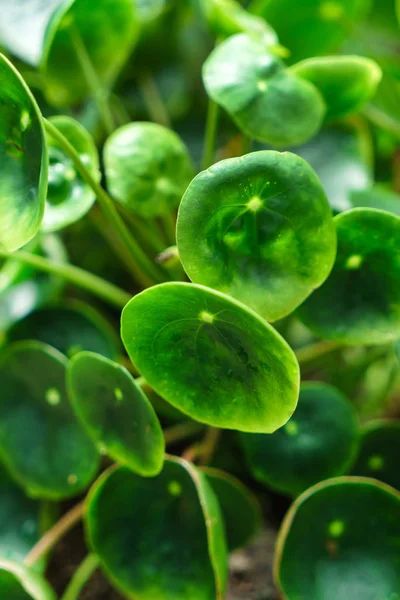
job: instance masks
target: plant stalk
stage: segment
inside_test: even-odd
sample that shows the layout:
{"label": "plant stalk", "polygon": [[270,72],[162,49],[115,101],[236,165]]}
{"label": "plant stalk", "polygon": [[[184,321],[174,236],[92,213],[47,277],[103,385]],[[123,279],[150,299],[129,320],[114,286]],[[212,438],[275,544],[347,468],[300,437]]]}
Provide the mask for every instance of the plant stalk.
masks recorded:
{"label": "plant stalk", "polygon": [[202,162],[202,168],[206,169],[213,164],[215,150],[217,129],[219,113],[219,108],[217,104],[210,99],[208,105],[207,118],[206,125],[204,146]]}
{"label": "plant stalk", "polygon": [[152,75],[146,71],[139,79],[139,87],[149,115],[152,121],[170,129],[171,125],[167,109]]}
{"label": "plant stalk", "polygon": [[84,587],[90,578],[97,569],[100,561],[95,554],[89,553],[79,566],[73,576],[60,600],[77,600]]}

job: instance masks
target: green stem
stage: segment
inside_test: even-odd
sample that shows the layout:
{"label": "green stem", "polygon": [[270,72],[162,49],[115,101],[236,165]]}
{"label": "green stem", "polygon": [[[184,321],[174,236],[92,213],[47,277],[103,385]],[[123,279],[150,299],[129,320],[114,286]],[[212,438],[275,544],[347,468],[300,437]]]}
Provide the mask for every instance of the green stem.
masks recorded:
{"label": "green stem", "polygon": [[71,283],[94,294],[113,305],[121,309],[129,301],[131,297],[127,292],[95,275],[75,266],[63,263],[56,262],[43,257],[22,251],[18,251],[11,254],[0,251],[0,257],[10,257],[34,268],[42,271],[60,276]]}
{"label": "green stem", "polygon": [[98,558],[95,554],[88,554],[79,566],[73,576],[60,600],[77,600],[85,585],[98,567],[100,562]]}
{"label": "green stem", "polygon": [[70,37],[79,63],[82,70],[83,75],[94,98],[106,131],[109,136],[116,128],[115,123],[108,101],[109,92],[105,90],[100,81],[89,54],[77,28],[73,22],[69,27]]}
{"label": "green stem", "polygon": [[167,445],[176,443],[196,435],[204,429],[205,425],[194,421],[188,421],[186,422],[182,422],[167,428],[164,430],[164,434],[165,442]]}
{"label": "green stem", "polygon": [[218,124],[219,108],[217,104],[209,99],[206,125],[204,147],[202,162],[202,168],[206,169],[213,164],[214,157],[215,151],[217,127]]}
{"label": "green stem", "polygon": [[318,342],[295,351],[296,356],[299,363],[302,368],[308,367],[317,360],[322,357],[333,352],[338,351],[341,347],[341,345],[335,342],[323,341],[325,342]]}
{"label": "green stem", "polygon": [[150,73],[144,72],[139,79],[139,87],[149,115],[152,121],[169,128],[171,127],[171,125],[167,109],[154,80]]}
{"label": "green stem", "polygon": [[78,154],[70,143],[54,125],[46,119],[44,119],[45,127],[49,135],[53,137],[60,147],[71,159],[78,173],[94,192],[105,217],[120,238],[125,247],[137,264],[137,268],[140,273],[140,278],[139,283],[146,287],[153,285],[154,283],[163,281],[162,274],[151,261],[133,237],[129,231],[114,205],[112,200],[105,190],[101,186],[92,176],[86,167],[82,162]]}
{"label": "green stem", "polygon": [[165,233],[169,244],[174,246],[176,243],[176,220],[174,216],[170,211],[160,216],[162,222]]}

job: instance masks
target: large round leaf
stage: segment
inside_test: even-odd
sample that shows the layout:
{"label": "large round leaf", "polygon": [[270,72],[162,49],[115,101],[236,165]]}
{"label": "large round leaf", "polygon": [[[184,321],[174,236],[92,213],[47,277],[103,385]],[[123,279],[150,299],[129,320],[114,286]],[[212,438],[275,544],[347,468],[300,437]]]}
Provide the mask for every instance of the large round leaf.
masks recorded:
{"label": "large round leaf", "polygon": [[[49,155],[49,165],[48,188],[45,213],[42,224],[42,231],[55,231],[67,226],[83,217],[92,206],[95,200],[95,195],[91,188],[87,185],[76,171],[71,160],[60,147],[55,139],[48,135]],[[82,161],[95,180],[100,178],[98,155],[93,139],[83,126],[70,117],[58,116],[50,119],[53,125],[57,128],[76,150]]]}
{"label": "large round leaf", "polygon": [[2,391],[0,399],[0,456],[14,478],[34,497],[41,497],[55,500],[76,495],[86,487],[93,477],[98,467],[98,454],[95,447],[75,416],[68,400],[65,387],[65,373],[66,359],[54,349],[38,342],[15,343],[2,353],[0,364],[0,377],[2,384]]}
{"label": "large round leaf", "polygon": [[193,169],[186,147],[177,135],[169,129],[155,123],[137,122],[122,127],[113,133],[107,140],[104,150],[104,161],[108,187],[113,197],[131,211],[145,217],[152,217],[168,213],[172,209],[176,208],[193,174]]}
{"label": "large round leaf", "polygon": [[125,307],[122,314],[122,339],[132,361],[154,390],[172,404],[196,420],[220,427],[245,431],[273,432],[288,420],[296,407],[299,381],[299,369],[297,361],[291,349],[275,330],[247,307],[222,294],[201,286],[185,283],[166,283],[148,289],[134,297]]}
{"label": "large round leaf", "polygon": [[0,597],[6,600],[56,600],[56,595],[46,580],[31,570],[15,562],[9,561],[4,559],[0,559]]}
{"label": "large round leaf", "polygon": [[52,346],[67,356],[71,357],[84,350],[96,352],[110,358],[116,358],[119,350],[119,341],[109,323],[90,306],[80,302],[71,302],[36,309],[24,318],[13,325],[7,332],[8,341],[36,340]]}
{"label": "large round leaf", "polygon": [[342,477],[318,484],[302,494],[292,506],[285,518],[278,537],[275,559],[275,574],[277,583],[284,599],[337,600],[360,600],[395,599],[400,589],[399,550],[400,524],[400,494],[388,486],[372,479],[353,477]]}
{"label": "large round leaf", "polygon": [[359,454],[356,462],[351,473],[368,477],[373,477],[390,485],[400,491],[400,471],[399,467],[400,445],[400,421],[391,421],[373,421],[364,426],[361,437],[361,442]]}
{"label": "large round leaf", "polygon": [[240,434],[249,467],[255,478],[261,482],[290,495],[297,495],[312,485],[324,479],[345,473],[355,457],[358,447],[358,422],[355,410],[347,399],[336,389],[324,383],[305,383],[301,386],[298,406],[293,416],[284,427],[271,435],[263,434]]}
{"label": "large round leaf", "polygon": [[223,600],[227,575],[226,548],[222,519],[217,500],[205,476],[189,463],[181,459],[171,457],[166,460],[162,472],[154,478],[143,479],[125,467],[110,470],[95,485],[90,493],[86,518],[89,541],[93,549],[99,557],[103,568],[115,585],[128,597],[137,600],[214,600]]}
{"label": "large round leaf", "polygon": [[325,119],[330,120],[343,117],[359,110],[374,96],[382,75],[381,69],[376,62],[367,58],[355,56],[335,56],[331,57],[319,57],[307,59],[294,65],[290,71],[314,84],[321,93],[327,108]]}
{"label": "large round leaf", "polygon": [[206,476],[218,500],[225,525],[225,529],[227,541],[228,549],[231,552],[238,548],[245,547],[259,531],[262,523],[262,517],[261,508],[256,497],[235,477],[218,469],[207,467],[202,469]]}
{"label": "large round leaf", "polygon": [[76,413],[83,425],[102,453],[105,453],[118,462],[127,465],[135,472],[143,476],[150,476],[158,474],[163,466],[165,446],[162,429],[152,406],[149,401],[125,368],[97,354],[82,351],[71,361],[68,368],[68,381],[71,400]]}
{"label": "large round leaf", "polygon": [[[41,63],[41,68],[45,76],[45,93],[51,103],[58,106],[66,106],[80,101],[93,92],[90,80],[93,76],[86,71],[93,69],[98,83],[106,88],[113,83],[120,69],[126,60],[137,37],[138,30],[134,7],[132,0],[92,0],[65,0],[59,9],[53,15],[46,32]],[[91,67],[87,67],[88,59],[91,63]]]}
{"label": "large round leaf", "polygon": [[299,315],[306,325],[323,337],[349,344],[381,344],[400,337],[400,312],[398,308],[400,301],[400,264],[398,258],[400,243],[400,218],[385,211],[359,208],[348,211],[335,217],[338,239],[337,258],[332,271],[326,282],[308,298],[299,311]]}
{"label": "large round leaf", "polygon": [[0,54],[0,248],[9,252],[17,250],[33,238],[39,229],[44,210],[47,185],[47,148],[41,114],[34,98],[20,75],[4,56]]}
{"label": "large round leaf", "polygon": [[241,130],[251,137],[278,146],[301,144],[313,136],[318,130],[321,124],[325,109],[322,97],[314,85],[286,70],[282,62],[272,54],[266,43],[247,34],[238,34],[221,43],[210,55],[203,66],[203,79],[208,95],[231,115]]}
{"label": "large round leaf", "polygon": [[182,264],[192,280],[230,294],[255,310],[268,320],[273,321],[291,312],[317,287],[326,279],[334,263],[336,248],[336,234],[330,208],[324,191],[315,173],[304,160],[294,154],[269,151],[261,151],[238,158],[223,160],[197,176],[188,187],[180,205],[177,227],[177,243]]}

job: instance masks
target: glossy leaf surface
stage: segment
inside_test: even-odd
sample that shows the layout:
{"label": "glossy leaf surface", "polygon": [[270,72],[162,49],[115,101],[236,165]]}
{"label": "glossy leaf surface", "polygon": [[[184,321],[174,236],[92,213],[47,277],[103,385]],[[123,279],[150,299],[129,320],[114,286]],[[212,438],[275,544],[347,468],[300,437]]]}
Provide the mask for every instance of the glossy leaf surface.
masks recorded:
{"label": "glossy leaf surface", "polygon": [[[54,14],[46,31],[41,67],[46,79],[46,95],[50,103],[57,106],[66,106],[79,102],[92,92],[90,82],[92,68],[99,83],[106,88],[111,85],[128,56],[136,39],[138,30],[134,7],[132,0],[95,0],[66,0]],[[91,64],[88,68],[88,60]]]}
{"label": "glossy leaf surface", "polygon": [[122,338],[131,360],[153,389],[173,405],[196,420],[215,426],[245,431],[272,432],[287,421],[296,407],[298,392],[299,367],[293,352],[276,331],[256,314],[227,296],[201,286],[184,283],[166,283],[148,289],[132,298],[122,312]]}
{"label": "glossy leaf surface", "polygon": [[4,56],[0,54],[0,248],[9,252],[17,250],[30,241],[38,231],[43,216],[47,186],[47,150],[45,136],[40,111],[31,93],[20,75]]}
{"label": "glossy leaf surface", "polygon": [[400,421],[373,421],[364,426],[362,433],[360,449],[358,458],[351,472],[356,475],[375,478],[388,484],[400,491],[400,471],[399,467],[400,445]]}
{"label": "glossy leaf surface", "polygon": [[237,298],[258,312],[268,320],[273,321],[290,313],[317,287],[327,278],[335,259],[336,235],[330,208],[324,191],[316,175],[306,162],[294,154],[269,151],[260,151],[237,158],[223,160],[202,172],[191,182],[181,202],[177,225],[177,242],[181,261],[189,277],[195,282],[210,286]]}
{"label": "glossy leaf surface", "polygon": [[256,479],[279,491],[296,496],[310,486],[322,480],[345,473],[355,457],[358,447],[358,424],[355,410],[347,399],[335,388],[323,383],[302,383],[297,409],[293,416],[284,427],[271,435],[261,434],[241,434],[241,438],[250,470]]}
{"label": "glossy leaf surface", "polygon": [[400,245],[400,218],[384,211],[362,208],[348,211],[335,217],[338,239],[338,248],[336,261],[332,271],[326,282],[308,298],[299,311],[299,315],[306,325],[323,337],[349,344],[381,344],[395,339],[400,336],[400,315],[398,307],[400,300],[400,265],[398,259],[398,249]]}
{"label": "glossy leaf surface", "polygon": [[390,487],[371,479],[352,477],[345,477],[330,480],[316,485],[302,494],[292,506],[285,518],[279,533],[275,558],[275,576],[283,597],[288,599],[301,598],[324,600],[374,600],[378,598],[395,598],[400,587],[399,555],[398,544],[400,533],[400,494]]}
{"label": "glossy leaf surface", "polygon": [[180,138],[172,131],[158,124],[145,122],[129,124],[119,129],[108,138],[104,151],[104,161],[108,187],[113,197],[133,212],[145,217],[151,217],[166,214],[177,206],[193,174],[193,170],[187,150]]}
{"label": "glossy leaf surface", "polygon": [[225,525],[226,538],[229,552],[247,545],[251,540],[260,530],[262,522],[261,508],[255,496],[235,477],[218,469],[208,467],[201,470],[206,476],[218,500]]}
{"label": "glossy leaf surface", "polygon": [[56,595],[45,579],[38,575],[33,571],[15,562],[0,558],[0,596],[6,600],[56,600]]}
{"label": "glossy leaf surface", "polygon": [[[41,229],[47,232],[61,229],[79,220],[89,211],[95,200],[94,193],[76,171],[71,160],[63,151],[52,137],[48,135],[49,160],[48,190],[44,217]],[[92,138],[83,126],[69,117],[59,116],[49,119],[52,123],[64,136],[71,144],[77,152],[94,179],[98,180],[100,177],[98,156],[96,147]]]}
{"label": "glossy leaf surface", "polygon": [[289,72],[278,58],[271,53],[266,43],[246,34],[239,34],[229,38],[214,49],[203,66],[203,80],[208,95],[228,112],[242,131],[252,138],[278,146],[301,144],[311,138],[319,130],[325,109],[323,100],[315,86]]}
{"label": "glossy leaf surface", "polygon": [[292,66],[292,72],[315,85],[320,92],[326,105],[325,120],[341,118],[359,110],[374,96],[382,75],[380,67],[372,60],[357,56],[312,57]]}
{"label": "glossy leaf surface", "polygon": [[129,467],[135,472],[143,476],[151,476],[159,473],[163,465],[165,446],[162,429],[153,408],[143,392],[136,384],[128,371],[116,363],[94,353],[83,352],[77,355],[70,363],[68,369],[68,384],[73,407],[82,424],[98,447],[100,452],[108,454],[114,460]]}
{"label": "glossy leaf surface", "polygon": [[205,476],[189,463],[182,459],[169,457],[165,462],[162,472],[154,478],[143,479],[124,467],[113,469],[106,473],[93,488],[89,497],[87,517],[87,529],[91,546],[99,557],[103,568],[112,581],[127,597],[143,600],[188,600],[222,600],[225,589],[227,572],[225,540],[222,519],[217,500]]}
{"label": "glossy leaf surface", "polygon": [[0,451],[1,459],[13,476],[29,493],[33,497],[41,497],[55,500],[76,495],[85,488],[93,477],[98,467],[98,454],[90,439],[77,420],[67,398],[65,387],[65,358],[55,350],[38,342],[16,343],[1,354],[0,375],[2,383],[2,392],[0,400]]}
{"label": "glossy leaf surface", "polygon": [[366,16],[371,4],[371,0],[304,0],[295,3],[291,0],[252,0],[251,5],[251,11],[265,18],[268,23],[276,30],[281,43],[290,50],[290,58],[293,63],[305,58],[317,55],[326,54],[337,49],[355,27]]}
{"label": "glossy leaf surface", "polygon": [[36,340],[47,344],[55,348],[70,358],[79,352],[86,350],[96,352],[109,358],[116,358],[118,351],[118,340],[108,322],[90,306],[80,302],[70,302],[62,304],[40,308],[32,312],[23,319],[14,324],[7,332],[8,341]]}

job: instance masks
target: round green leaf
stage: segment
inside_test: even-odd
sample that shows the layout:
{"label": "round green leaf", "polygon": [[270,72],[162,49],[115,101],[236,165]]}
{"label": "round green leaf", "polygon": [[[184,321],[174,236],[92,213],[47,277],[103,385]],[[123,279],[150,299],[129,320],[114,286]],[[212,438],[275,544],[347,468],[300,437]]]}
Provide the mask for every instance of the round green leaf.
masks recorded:
{"label": "round green leaf", "polygon": [[295,74],[314,84],[321,94],[326,104],[325,120],[330,120],[343,117],[360,110],[374,95],[382,76],[382,71],[375,61],[359,56],[333,56],[331,57],[318,57],[307,59],[294,65],[291,70]]}
{"label": "round green leaf", "polygon": [[378,479],[400,490],[400,471],[399,467],[400,445],[400,421],[374,421],[367,424],[362,430],[360,450],[357,460],[352,470],[354,474]]}
{"label": "round green leaf", "polygon": [[256,479],[283,493],[295,496],[319,481],[345,473],[355,457],[358,447],[358,422],[355,410],[349,401],[335,387],[322,383],[315,382],[302,384],[297,408],[293,416],[284,427],[271,435],[261,434],[241,434],[242,443],[250,470]]}
{"label": "round green leaf", "polygon": [[325,109],[322,97],[314,85],[290,73],[279,59],[273,55],[265,42],[245,34],[239,34],[229,38],[214,49],[203,66],[203,79],[208,95],[228,112],[242,131],[252,138],[278,146],[301,144],[309,139],[318,131],[323,118]]}
{"label": "round green leaf", "polygon": [[72,301],[57,305],[38,308],[21,320],[16,322],[7,332],[7,338],[9,342],[28,340],[36,340],[52,346],[67,356],[71,357],[84,350],[96,352],[109,358],[117,358],[119,346],[117,337],[107,321],[90,306],[80,302]]}
{"label": "round green leaf", "polygon": [[217,500],[205,476],[189,463],[182,459],[169,457],[165,462],[162,472],[154,478],[143,479],[125,467],[111,469],[95,484],[89,496],[86,519],[89,542],[100,559],[103,568],[110,579],[127,597],[137,600],[189,600],[223,600],[226,584],[227,572],[226,549],[222,519]]}
{"label": "round green leaf", "polygon": [[149,401],[125,368],[97,354],[86,352],[82,352],[71,360],[68,369],[68,383],[72,405],[82,424],[98,447],[100,452],[109,456],[114,460],[128,466],[135,472],[143,476],[150,476],[158,474],[162,468],[165,448],[163,432],[154,410]]}
{"label": "round green leaf", "polygon": [[238,548],[245,547],[259,531],[262,523],[262,519],[261,508],[256,497],[235,477],[218,469],[208,467],[201,469],[206,476],[218,500],[225,525],[225,529],[228,549],[231,552]]}
{"label": "round green leaf", "polygon": [[400,264],[398,258],[400,243],[400,218],[385,211],[359,208],[348,211],[335,217],[338,239],[338,246],[336,262],[330,275],[325,283],[309,297],[299,310],[299,316],[308,327],[325,338],[348,344],[381,344],[400,337]]}
{"label": "round green leaf", "polygon": [[321,54],[326,54],[337,49],[360,21],[365,17],[371,4],[371,0],[302,0],[298,2],[291,0],[252,0],[251,5],[251,12],[261,16],[276,30],[281,43],[290,50],[290,57],[292,62],[296,62],[304,58]]}
{"label": "round green leaf", "polygon": [[155,391],[173,405],[196,420],[218,427],[257,432],[271,432],[282,426],[290,417],[297,404],[299,377],[298,363],[291,349],[276,331],[255,313],[243,305],[222,294],[201,286],[185,283],[164,283],[150,288],[132,298],[122,312],[122,339],[133,363]]}
{"label": "round green leaf", "polygon": [[[52,137],[48,134],[49,162],[48,188],[45,212],[41,229],[47,232],[61,229],[83,217],[92,206],[95,200],[95,195],[91,188],[87,185],[76,171],[70,158],[63,151]],[[95,180],[99,180],[100,176],[97,150],[92,138],[83,126],[69,117],[60,116],[49,119],[72,145]]]}
{"label": "round green leaf", "polygon": [[268,320],[273,321],[290,313],[317,287],[327,278],[335,259],[336,235],[330,208],[324,191],[315,173],[303,159],[289,152],[260,151],[237,158],[223,160],[202,172],[192,181],[182,199],[177,221],[177,242],[181,261],[187,273],[192,280],[230,294],[248,305]]}
{"label": "round green leaf", "polygon": [[0,559],[0,597],[6,600],[56,600],[56,595],[46,580],[32,570],[25,567],[15,562],[9,561],[4,559]]}
{"label": "round green leaf", "polygon": [[284,520],[278,538],[275,559],[275,575],[278,586],[285,599],[336,600],[360,600],[395,599],[400,589],[399,550],[400,524],[400,494],[385,484],[367,478],[343,477],[320,483],[303,493],[292,506]]}
{"label": "round green leaf", "polygon": [[88,486],[98,467],[99,459],[96,449],[75,416],[68,400],[65,385],[65,373],[66,361],[63,355],[46,345],[38,342],[15,343],[2,353],[0,361],[0,377],[2,384],[2,391],[0,399],[0,456],[15,480],[23,486],[32,497],[40,497],[56,500],[76,495]]}
{"label": "round green leaf", "polygon": [[[54,14],[47,28],[41,62],[41,68],[45,77],[45,92],[49,102],[57,106],[66,106],[77,103],[93,92],[90,81],[92,77],[91,68],[99,84],[106,88],[112,85],[120,69],[126,61],[138,34],[138,27],[132,0],[95,0],[66,0]],[[90,60],[91,67],[87,66]]]}
{"label": "round green leaf", "polygon": [[9,252],[17,250],[30,241],[38,231],[43,216],[47,186],[47,148],[41,114],[34,98],[20,75],[7,59],[0,53],[0,226],[0,248]]}
{"label": "round green leaf", "polygon": [[144,217],[153,217],[168,213],[172,209],[176,208],[193,174],[193,170],[187,150],[180,138],[172,131],[156,123],[136,122],[122,127],[113,133],[107,140],[104,150],[104,159],[108,188],[114,198],[131,211],[139,214]]}

